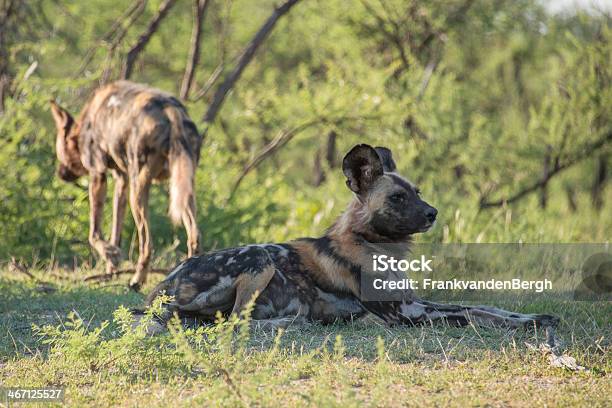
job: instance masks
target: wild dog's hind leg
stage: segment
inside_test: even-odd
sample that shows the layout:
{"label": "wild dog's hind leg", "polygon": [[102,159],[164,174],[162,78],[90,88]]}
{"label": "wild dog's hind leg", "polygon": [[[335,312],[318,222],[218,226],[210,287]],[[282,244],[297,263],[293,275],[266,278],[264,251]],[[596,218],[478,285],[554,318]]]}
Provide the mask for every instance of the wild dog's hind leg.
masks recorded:
{"label": "wild dog's hind leg", "polygon": [[236,288],[236,297],[233,309],[232,310],[232,314],[239,316],[249,302],[255,298],[267,287],[275,272],[274,265],[270,264],[265,266],[260,270],[242,273],[237,277],[235,286]]}
{"label": "wild dog's hind leg", "polygon": [[146,282],[149,263],[151,255],[152,247],[150,230],[148,220],[148,206],[149,192],[152,179],[152,175],[149,166],[145,164],[140,170],[132,170],[130,176],[130,205],[136,228],[138,233],[139,243],[139,255],[135,273],[131,279],[130,283],[130,287],[135,290],[139,290],[142,284]]}
{"label": "wild dog's hind leg", "polygon": [[163,291],[174,299],[170,306],[179,313],[197,314],[206,318],[214,319],[217,312],[227,315],[231,313],[239,315],[255,295],[264,292],[275,273],[275,268],[266,251],[255,246],[239,248],[228,253],[213,254],[188,259],[174,269],[164,282],[160,283],[148,300],[149,305],[157,295]]}
{"label": "wild dog's hind leg", "polygon": [[195,201],[193,195],[189,199],[187,208],[185,210],[182,216],[182,220],[186,230],[187,236],[187,241],[188,257],[192,257],[199,252],[199,233],[196,221],[196,210]]}
{"label": "wild dog's hind leg", "polygon": [[542,314],[527,314],[515,313],[492,307],[486,306],[466,306],[436,303],[422,300],[415,300],[410,303],[405,303],[401,305],[401,310],[403,315],[416,323],[423,323],[429,321],[434,321],[443,320],[455,325],[462,326],[472,323],[479,326],[520,328],[539,327],[556,327],[560,320],[554,316]]}

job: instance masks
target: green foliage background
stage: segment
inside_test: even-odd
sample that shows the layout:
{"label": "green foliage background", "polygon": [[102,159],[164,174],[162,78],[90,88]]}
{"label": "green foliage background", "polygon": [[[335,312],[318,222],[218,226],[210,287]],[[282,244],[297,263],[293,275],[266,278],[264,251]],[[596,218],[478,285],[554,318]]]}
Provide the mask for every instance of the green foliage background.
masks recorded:
{"label": "green foliage background", "polygon": [[[303,0],[281,19],[227,99],[202,148],[202,159],[197,173],[198,217],[206,250],[249,242],[268,242],[321,234],[351,198],[339,168],[323,160],[324,183],[313,185],[315,156],[324,149],[330,131],[337,132],[336,164],[354,143],[363,142],[392,148],[402,174],[419,184],[425,199],[440,209],[439,224],[420,240],[438,242],[609,242],[612,229],[610,188],[604,190],[603,208],[593,210],[590,194],[600,156],[609,163],[612,126],[612,54],[610,17],[599,13],[552,17],[535,1],[379,1]],[[0,261],[13,256],[32,262],[70,264],[94,260],[87,244],[88,221],[87,180],[73,186],[55,178],[54,129],[47,101],[54,97],[76,115],[108,66],[117,77],[122,58],[162,2],[151,0],[112,58],[107,58],[108,45],[100,40],[129,4],[110,0],[28,2],[18,29],[7,34],[13,93],[0,120]],[[196,76],[196,92],[223,60],[224,74],[231,69],[238,54],[269,15],[277,1],[213,1],[205,19],[201,61]],[[139,59],[132,78],[178,94],[191,36],[191,1],[179,0]],[[551,179],[546,209],[538,206],[538,192],[510,205],[480,210],[480,201],[502,199],[539,180],[547,151],[562,161],[571,160],[602,139],[606,141],[601,150]],[[166,216],[166,185],[155,186],[151,202],[153,238],[158,262],[165,264],[184,248],[184,231],[172,227]],[[233,185],[245,165],[281,131],[310,124],[244,180],[228,202]],[[211,91],[202,100],[185,102],[199,126],[211,96]],[[130,219],[125,225],[123,248],[128,258],[133,258],[134,229]],[[93,50],[93,61],[79,72],[88,50]],[[566,192],[575,193],[576,209],[570,207]]]}

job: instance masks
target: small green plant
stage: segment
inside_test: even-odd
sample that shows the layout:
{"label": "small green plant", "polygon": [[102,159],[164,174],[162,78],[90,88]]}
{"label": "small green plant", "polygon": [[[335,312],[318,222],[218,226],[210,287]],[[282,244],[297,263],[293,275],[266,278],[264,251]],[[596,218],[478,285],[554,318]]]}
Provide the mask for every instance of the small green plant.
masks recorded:
{"label": "small green plant", "polygon": [[69,364],[82,364],[88,366],[96,363],[101,357],[102,352],[99,346],[102,341],[102,334],[109,324],[106,320],[99,327],[90,329],[78,315],[74,310],[68,314],[67,319],[61,326],[54,326],[48,325],[41,327],[33,324],[32,329],[38,336],[42,337],[42,343],[51,346],[50,352],[51,358],[60,358]]}

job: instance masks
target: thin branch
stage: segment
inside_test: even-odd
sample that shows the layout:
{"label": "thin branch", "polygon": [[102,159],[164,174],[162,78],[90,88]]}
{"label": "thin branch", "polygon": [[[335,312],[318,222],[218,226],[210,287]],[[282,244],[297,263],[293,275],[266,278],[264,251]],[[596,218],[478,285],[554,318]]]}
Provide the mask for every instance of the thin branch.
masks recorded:
{"label": "thin branch", "polygon": [[190,91],[195,73],[195,70],[199,62],[203,22],[205,18],[207,8],[210,3],[210,0],[194,0],[193,13],[194,18],[193,23],[193,27],[189,54],[180,90],[180,96],[183,100],[187,99]]}
{"label": "thin branch", "polygon": [[440,59],[436,56],[431,58],[424,71],[423,76],[417,97],[416,98],[419,102],[423,97],[429,85],[431,79],[440,61]]}
{"label": "thin branch", "polygon": [[[114,38],[118,32],[119,34],[117,38],[122,39],[125,34],[125,32],[135,21],[139,17],[146,6],[147,0],[135,0],[130,6],[123,14],[111,27],[107,33],[102,37],[101,42],[109,42]],[[127,24],[123,26],[124,20],[127,20]]]}
{"label": "thin branch", "polygon": [[376,115],[374,116],[365,116],[357,118],[353,116],[343,116],[335,119],[326,117],[314,119],[292,128],[283,130],[254,157],[247,163],[239,176],[234,183],[229,196],[227,202],[231,201],[240,184],[247,174],[259,166],[260,164],[279,150],[298,134],[314,126],[325,124],[329,124],[338,125],[344,122],[348,121],[376,119],[381,117]]}
{"label": "thin branch", "polygon": [[483,198],[480,203],[480,208],[483,209],[501,206],[515,202],[525,197],[529,194],[542,188],[545,187],[554,176],[588,158],[594,153],[600,150],[612,141],[612,132],[609,132],[606,136],[587,147],[570,159],[561,164],[557,159],[553,168],[549,171],[539,180],[528,185],[509,197],[495,201],[487,201]]}
{"label": "thin branch", "polygon": [[204,122],[206,123],[204,133],[206,133],[208,126],[213,122],[221,107],[227,95],[240,77],[245,68],[251,61],[257,50],[271,32],[278,20],[292,8],[300,0],[288,0],[282,5],[274,10],[272,14],[255,35],[248,45],[245,48],[241,55],[235,68],[231,71],[217,90],[209,107],[204,117]]}
{"label": "thin branch", "polygon": [[250,172],[262,163],[267,158],[271,156],[288,142],[296,135],[302,131],[316,124],[318,122],[311,122],[292,128],[283,130],[269,143],[252,159],[246,164],[243,170],[235,182],[229,195],[228,202],[232,199],[241,182],[246,176]]}
{"label": "thin branch", "polygon": [[[133,274],[136,270],[133,268],[129,268],[127,269],[119,270],[115,272],[111,273],[107,273],[92,275],[88,276],[83,279],[84,282],[93,282],[102,281],[100,282],[108,281],[120,275],[129,274]],[[161,274],[165,275],[168,273],[168,269],[160,268],[153,268],[148,271],[150,273]]]}
{"label": "thin branch", "polygon": [[[408,70],[409,66],[409,60],[407,54],[403,45],[402,30],[401,25],[397,21],[392,18],[392,13],[389,4],[383,0],[378,0],[381,6],[388,18],[386,20],[392,28],[393,32],[392,39],[399,51],[401,60],[405,70]],[[411,14],[416,15],[417,3],[412,3],[408,8],[411,12]],[[407,33],[408,39],[413,35],[409,32]],[[416,17],[414,20],[416,21]]]}
{"label": "thin branch", "polygon": [[74,76],[78,77],[82,76],[94,57],[101,44],[110,43],[109,53],[114,54],[115,50],[124,37],[128,29],[144,11],[147,0],[135,0],[130,6],[102,37],[91,47],[87,51],[81,65]]}
{"label": "thin branch", "polygon": [[103,72],[99,81],[102,84],[106,83],[110,79],[114,65],[113,63],[113,59],[117,50],[126,36],[129,28],[137,21],[144,12],[146,8],[147,0],[138,0],[138,7],[129,17],[126,23],[121,25],[117,31],[108,48],[108,51],[105,59]]}
{"label": "thin branch", "polygon": [[56,291],[56,289],[50,282],[40,280],[33,275],[33,274],[29,272],[27,267],[18,262],[14,257],[11,257],[11,261],[9,263],[9,270],[19,272],[25,275],[37,284],[35,288],[36,291],[48,294]]}
{"label": "thin branch", "polygon": [[232,13],[232,9],[234,4],[234,0],[226,0],[223,15],[218,20],[217,33],[217,48],[219,56],[220,65],[224,65],[226,60],[227,52],[228,52],[227,47],[228,27],[230,26],[230,22]]}
{"label": "thin branch", "polygon": [[[409,69],[410,65],[407,54],[397,30],[397,25],[391,23],[393,21],[387,21],[375,11],[371,5],[364,0],[360,0],[365,9],[369,13],[374,17],[378,24],[381,32],[395,47],[399,53],[400,60],[402,64],[401,68],[397,70],[394,74],[395,77],[398,71],[405,71]],[[387,29],[386,24],[391,24],[394,28],[393,32]]]}
{"label": "thin branch", "polygon": [[[227,55],[226,44],[227,27],[229,24],[229,20],[231,13],[231,9],[233,5],[233,0],[226,0],[225,5],[225,15],[220,22],[220,27],[217,31],[217,44],[219,56],[219,63],[202,87],[191,100],[195,102],[205,97],[216,83],[225,69],[226,61],[226,53]],[[237,61],[238,57],[233,60]],[[215,24],[212,25],[217,28]]]}
{"label": "thin branch", "polygon": [[213,86],[221,75],[223,71],[224,64],[222,61],[215,69],[208,79],[202,87],[196,94],[192,99],[193,101],[197,101],[203,98]]}
{"label": "thin branch", "polygon": [[38,280],[34,275],[30,273],[26,267],[22,265],[19,261],[17,261],[15,257],[11,257],[11,260],[9,264],[9,268],[10,270],[19,272],[25,275],[30,279],[34,281],[38,282]]}
{"label": "thin branch", "polygon": [[136,42],[127,53],[126,59],[122,69],[121,76],[122,79],[129,79],[133,71],[133,68],[137,58],[144,49],[152,37],[158,29],[161,22],[167,15],[169,11],[176,2],[176,0],[166,0],[161,4],[157,13],[149,23],[146,29]]}

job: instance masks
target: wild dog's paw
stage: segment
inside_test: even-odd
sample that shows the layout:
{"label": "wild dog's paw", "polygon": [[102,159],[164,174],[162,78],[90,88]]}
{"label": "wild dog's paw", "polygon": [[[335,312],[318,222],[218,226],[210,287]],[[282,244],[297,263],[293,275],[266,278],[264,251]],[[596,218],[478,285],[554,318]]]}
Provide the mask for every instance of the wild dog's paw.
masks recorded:
{"label": "wild dog's paw", "polygon": [[94,241],[90,241],[93,247],[96,251],[104,260],[110,264],[112,268],[117,268],[120,262],[121,258],[121,252],[120,248],[107,242],[99,239]]}
{"label": "wild dog's paw", "polygon": [[141,286],[142,286],[140,282],[136,281],[135,282],[133,278],[132,281],[129,283],[128,287],[135,292],[140,292]]}
{"label": "wild dog's paw", "polygon": [[142,285],[139,284],[141,283],[135,282],[131,282],[128,284],[128,288],[129,288],[135,292],[140,292],[140,289]]}
{"label": "wild dog's paw", "polygon": [[138,264],[135,272],[131,279],[129,284],[129,288],[137,292],[139,292],[141,288],[146,282],[148,268],[144,265]]}
{"label": "wild dog's paw", "polygon": [[121,260],[121,251],[119,247],[106,243],[104,245],[104,253],[105,259],[115,267],[117,267],[119,264]]}

